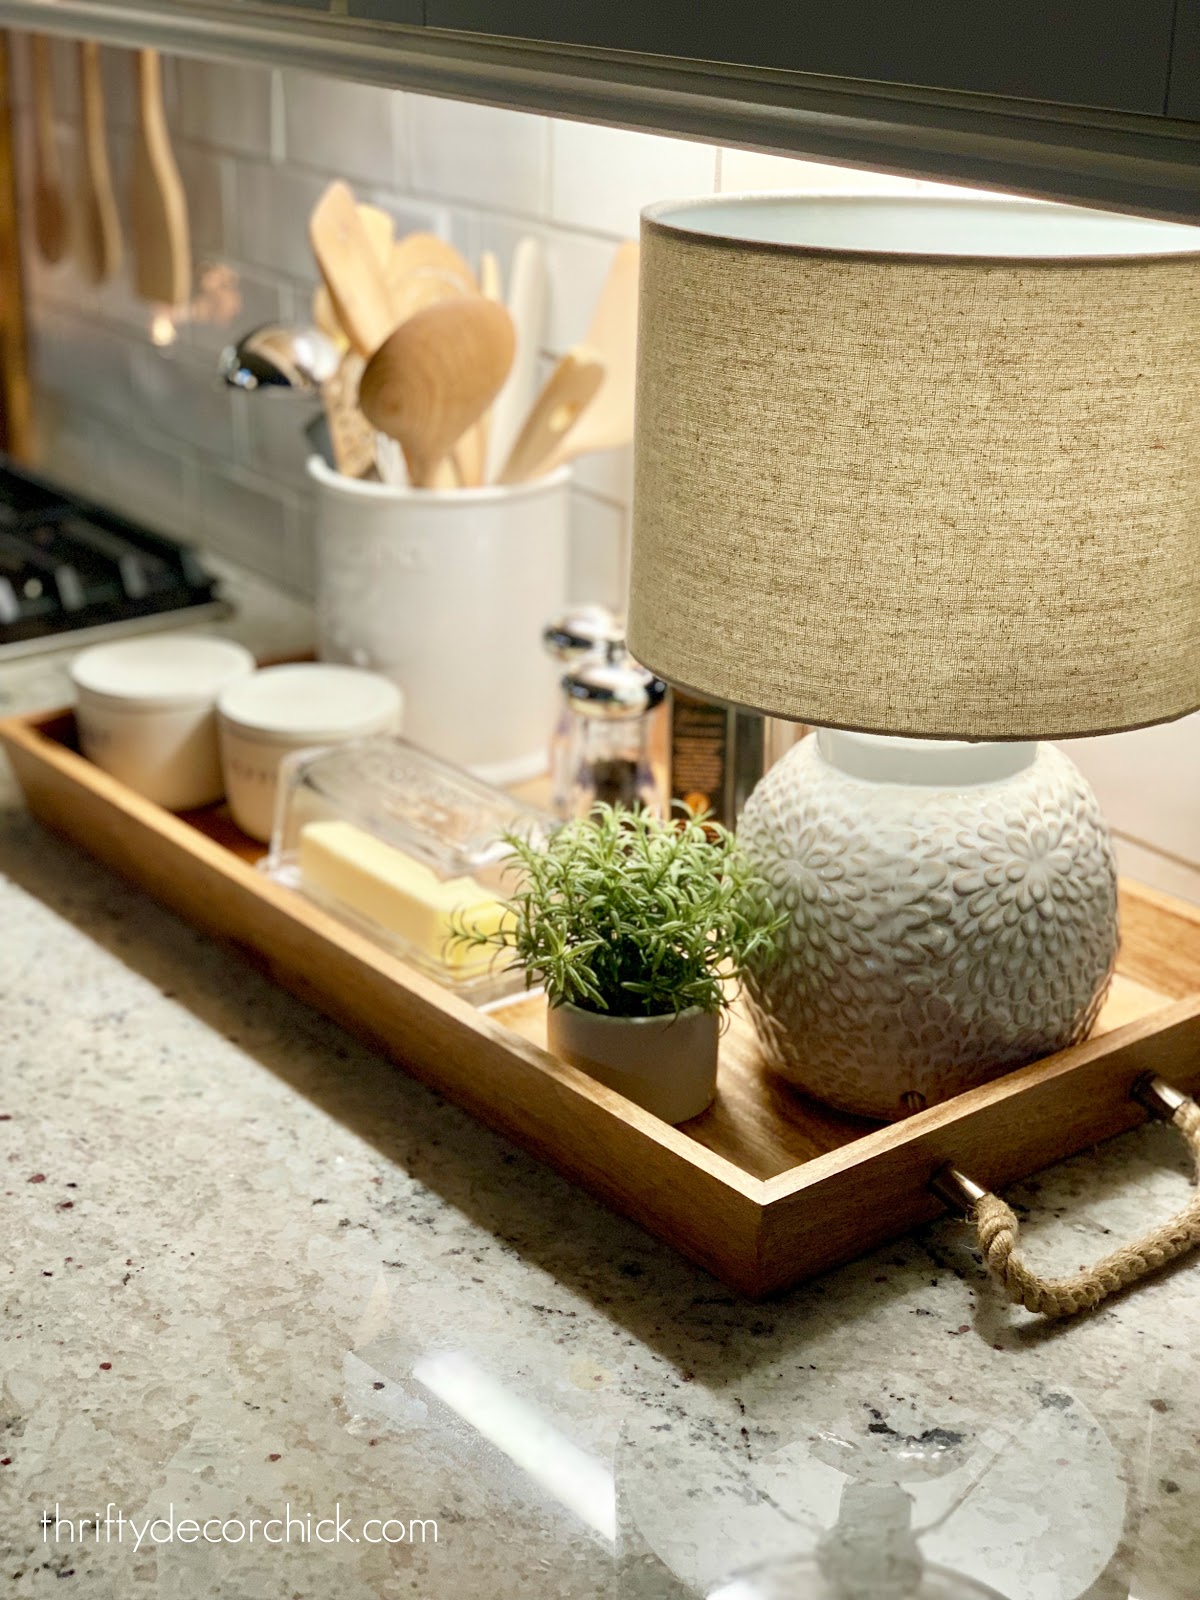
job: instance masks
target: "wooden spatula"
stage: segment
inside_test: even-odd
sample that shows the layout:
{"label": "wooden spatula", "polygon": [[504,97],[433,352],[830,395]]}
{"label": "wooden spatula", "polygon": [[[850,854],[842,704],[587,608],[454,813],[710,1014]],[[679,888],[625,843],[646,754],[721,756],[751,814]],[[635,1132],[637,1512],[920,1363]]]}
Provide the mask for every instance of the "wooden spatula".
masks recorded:
{"label": "wooden spatula", "polygon": [[95,41],[81,41],[78,47],[78,65],[80,86],[82,131],[78,188],[78,210],[75,243],[75,255],[83,278],[94,285],[106,282],[119,271],[123,254],[121,229],[109,160],[99,47]]}
{"label": "wooden spatula", "polygon": [[491,411],[485,481],[492,482],[503,467],[527,416],[536,392],[538,363],[543,343],[547,294],[547,274],[544,254],[540,243],[531,236],[518,241],[511,264],[507,305],[516,330],[516,349],[511,372]]}
{"label": "wooden spatula", "polygon": [[[359,202],[356,209],[376,258],[385,270],[393,247],[394,237],[394,225],[390,216],[379,208]],[[349,342],[334,309],[328,288],[322,282],[313,293],[312,312],[314,324],[343,350],[349,349]]]}
{"label": "wooden spatula", "polygon": [[492,402],[510,368],[514,344],[512,322],[504,308],[476,296],[465,296],[428,307],[401,324],[369,360],[360,385],[359,403],[369,422],[402,445],[413,486],[430,487],[441,461]]}
{"label": "wooden spatula", "polygon": [[324,191],[310,217],[309,236],[317,263],[331,298],[333,311],[355,350],[369,359],[395,327],[384,273],[371,242],[371,236],[356,207],[352,193],[345,184],[337,180]]}
{"label": "wooden spatula", "polygon": [[136,293],[145,301],[172,306],[184,305],[191,297],[191,248],[186,198],[170,142],[163,102],[160,56],[156,50],[146,49],[137,52],[138,121],[135,138],[131,218],[131,248]]}
{"label": "wooden spatula", "polygon": [[38,249],[43,259],[52,264],[61,261],[68,248],[68,228],[61,165],[55,127],[54,98],[50,42],[42,36],[34,36],[30,39],[34,120],[33,139],[33,200],[35,237]]}
{"label": "wooden spatula", "polygon": [[580,454],[629,444],[633,436],[636,355],[639,246],[629,241],[619,247],[599,297],[584,345],[605,363],[604,382],[575,425],[564,436],[542,470],[548,472]]}
{"label": "wooden spatula", "polygon": [[394,292],[407,279],[413,277],[440,278],[449,282],[456,291],[462,293],[475,293],[479,289],[474,274],[466,260],[452,244],[431,233],[415,232],[396,242],[391,252],[387,270],[388,283]]}
{"label": "wooden spatula", "polygon": [[594,403],[606,377],[605,365],[597,353],[586,346],[577,346],[563,356],[538,395],[504,465],[495,481],[499,484],[516,484],[547,474],[565,436],[575,427],[590,405]]}

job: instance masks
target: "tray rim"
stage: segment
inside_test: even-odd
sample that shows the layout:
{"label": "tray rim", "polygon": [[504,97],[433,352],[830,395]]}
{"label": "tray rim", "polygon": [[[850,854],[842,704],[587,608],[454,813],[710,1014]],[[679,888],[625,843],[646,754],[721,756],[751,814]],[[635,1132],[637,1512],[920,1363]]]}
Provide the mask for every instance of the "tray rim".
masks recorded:
{"label": "tray rim", "polygon": [[[758,1178],[727,1157],[631,1103],[284,887],[189,822],[141,798],[54,736],[74,714],[70,707],[0,718],[0,744],[8,749],[31,815],[93,853],[181,915],[247,954],[290,991],[365,1037],[401,1067],[639,1222],[743,1293],[759,1297],[835,1265],[944,1212],[926,1186],[938,1164],[961,1156],[952,1143],[955,1131],[1000,1118],[1013,1103],[1050,1105],[1081,1073],[1097,1078],[1110,1058],[1121,1062],[1122,1095],[1143,1072],[1142,1055],[1171,1055],[1177,1034],[1197,1058],[1177,1080],[1185,1088],[1200,1084],[1200,1001],[1200,988],[1143,1016],[895,1124],[885,1125],[767,1178]],[[327,990],[271,953],[271,941],[290,930],[295,952],[311,939],[340,952],[371,998],[397,991],[408,1010],[402,1037],[385,1035]],[[243,902],[244,937],[169,883],[140,870],[125,835],[146,829],[190,871],[213,874]],[[843,1227],[823,1236],[806,1203],[821,1196],[844,1212],[852,1183],[878,1173],[883,1184],[904,1190],[903,1216],[870,1218],[860,1241]],[[1027,1174],[1145,1119],[1134,1101],[1113,1097],[1111,1083],[1098,1134],[1033,1161],[982,1162],[981,1180],[1001,1183]],[[109,837],[59,819],[32,779],[35,775],[105,808]],[[1123,892],[1147,910],[1183,920],[1200,932],[1200,908],[1123,880]],[[479,1073],[448,1072],[426,1058],[431,1037],[450,1028],[455,1058],[478,1054]],[[604,1167],[603,1157],[619,1146],[623,1171]],[[495,1089],[504,1078],[518,1093],[503,1104]],[[266,915],[261,932],[244,914],[256,906]],[[696,1208],[710,1207],[705,1229],[694,1226]],[[120,819],[125,832],[114,838],[112,818]],[[799,1249],[800,1263],[782,1259]]]}

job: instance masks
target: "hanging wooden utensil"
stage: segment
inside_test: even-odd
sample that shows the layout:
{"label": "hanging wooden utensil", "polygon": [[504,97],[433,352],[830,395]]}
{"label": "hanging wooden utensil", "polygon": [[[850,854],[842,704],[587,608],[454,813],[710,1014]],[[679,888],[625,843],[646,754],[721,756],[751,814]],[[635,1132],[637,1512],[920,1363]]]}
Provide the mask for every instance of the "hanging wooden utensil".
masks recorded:
{"label": "hanging wooden utensil", "polygon": [[87,282],[98,285],[109,280],[119,271],[123,255],[122,236],[109,159],[99,46],[95,41],[81,41],[77,48],[82,120],[75,250],[80,272]]}
{"label": "hanging wooden utensil", "polygon": [[511,320],[504,308],[476,296],[463,297],[425,308],[398,327],[368,362],[360,387],[359,403],[369,422],[402,444],[413,486],[430,487],[440,463],[494,399],[510,368],[514,342]]}
{"label": "hanging wooden utensil", "polygon": [[633,435],[637,329],[637,309],[639,246],[631,241],[619,247],[596,306],[585,343],[605,364],[604,384],[550,457],[543,470],[550,471],[582,453],[619,447],[631,442]]}
{"label": "hanging wooden utensil", "polygon": [[131,215],[131,249],[135,292],[145,301],[171,306],[185,305],[191,297],[191,245],[186,198],[169,137],[163,100],[161,59],[156,49],[139,50],[136,60],[138,118],[135,139]]}
{"label": "hanging wooden utensil", "polygon": [[33,133],[33,199],[35,238],[39,252],[44,260],[53,265],[63,259],[68,249],[68,226],[61,165],[55,125],[54,93],[50,41],[44,37],[35,35],[30,38],[34,122]]}
{"label": "hanging wooden utensil", "polygon": [[500,485],[520,483],[546,474],[562,440],[594,403],[606,376],[605,365],[596,352],[585,346],[577,346],[562,357],[535,400],[504,465],[495,480]]}
{"label": "hanging wooden utensil", "polygon": [[331,300],[333,312],[353,346],[363,356],[369,358],[395,327],[384,273],[349,186],[339,181],[330,184],[318,201],[309,220],[309,238]]}

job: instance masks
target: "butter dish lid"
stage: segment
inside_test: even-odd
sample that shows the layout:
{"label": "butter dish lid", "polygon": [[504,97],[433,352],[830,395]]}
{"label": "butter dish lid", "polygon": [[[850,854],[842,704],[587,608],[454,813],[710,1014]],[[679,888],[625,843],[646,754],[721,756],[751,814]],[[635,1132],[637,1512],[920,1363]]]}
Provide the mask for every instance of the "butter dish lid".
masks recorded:
{"label": "butter dish lid", "polygon": [[486,875],[486,881],[498,882],[497,870],[512,855],[505,834],[546,838],[559,825],[552,816],[493,787],[401,737],[384,735],[360,740],[323,751],[303,751],[286,758],[281,769],[275,829],[266,869],[276,873],[295,857],[302,829],[313,821],[336,818],[350,822],[377,839],[426,864],[443,878]]}
{"label": "butter dish lid", "polygon": [[161,633],[99,644],[83,651],[72,661],[69,674],[77,691],[137,709],[172,708],[213,701],[227,684],[253,674],[256,664],[251,652],[232,640],[195,634]]}

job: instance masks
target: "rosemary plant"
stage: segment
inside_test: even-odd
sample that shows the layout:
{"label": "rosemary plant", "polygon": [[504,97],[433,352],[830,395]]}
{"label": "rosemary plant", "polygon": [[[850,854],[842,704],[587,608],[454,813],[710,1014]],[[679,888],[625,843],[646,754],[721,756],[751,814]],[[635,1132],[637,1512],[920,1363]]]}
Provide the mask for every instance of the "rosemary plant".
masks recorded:
{"label": "rosemary plant", "polygon": [[647,812],[597,805],[589,817],[568,823],[543,845],[513,835],[507,838],[521,884],[508,901],[511,916],[492,934],[461,926],[456,936],[471,944],[513,950],[530,986],[543,983],[551,1006],[570,1002],[586,1010],[632,1018],[674,1014],[693,1007],[715,1014],[729,1007],[743,972],[773,953],[785,918],[772,910],[765,883],[754,873],[730,831],[691,812],[665,822]]}

